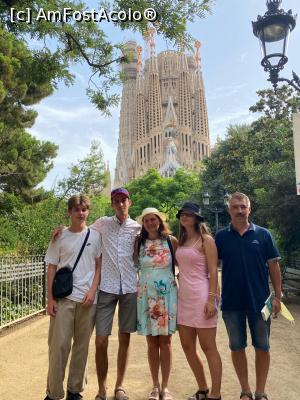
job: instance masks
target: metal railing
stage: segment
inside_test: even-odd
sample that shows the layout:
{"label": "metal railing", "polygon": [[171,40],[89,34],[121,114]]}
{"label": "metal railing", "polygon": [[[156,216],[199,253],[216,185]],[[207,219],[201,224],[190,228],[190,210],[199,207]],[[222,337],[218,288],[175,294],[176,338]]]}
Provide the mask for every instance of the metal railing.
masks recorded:
{"label": "metal railing", "polygon": [[46,303],[46,274],[44,260],[44,255],[34,255],[23,257],[12,257],[8,256],[0,257],[0,330],[3,328],[25,319],[43,311]]}

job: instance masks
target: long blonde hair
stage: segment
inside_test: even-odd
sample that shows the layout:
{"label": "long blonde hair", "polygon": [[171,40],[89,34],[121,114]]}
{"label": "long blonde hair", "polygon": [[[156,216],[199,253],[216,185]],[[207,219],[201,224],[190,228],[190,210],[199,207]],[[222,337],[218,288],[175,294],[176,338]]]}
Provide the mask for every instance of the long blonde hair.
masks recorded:
{"label": "long blonde hair", "polygon": [[[203,243],[204,239],[204,235],[209,235],[211,236],[210,230],[209,229],[204,222],[200,222],[196,221],[195,224],[195,231],[199,233]],[[179,246],[183,246],[187,239],[187,233],[185,228],[180,224],[179,231],[179,237],[178,242]]]}

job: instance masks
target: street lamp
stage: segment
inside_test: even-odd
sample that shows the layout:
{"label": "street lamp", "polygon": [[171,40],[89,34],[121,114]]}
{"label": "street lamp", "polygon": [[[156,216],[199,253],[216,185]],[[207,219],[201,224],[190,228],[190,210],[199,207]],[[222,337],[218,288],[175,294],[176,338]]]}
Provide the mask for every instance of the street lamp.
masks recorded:
{"label": "street lamp", "polygon": [[210,205],[210,201],[211,195],[207,192],[205,192],[202,197],[202,201],[205,208],[207,209],[215,215],[215,230],[217,233],[219,226],[219,214],[225,211],[225,210],[228,206],[229,195],[226,190],[225,193],[223,197],[223,202],[222,206],[220,205],[221,201],[220,200],[219,205],[216,203],[212,205]]}
{"label": "street lamp", "polygon": [[267,0],[266,3],[268,9],[264,16],[258,15],[257,20],[258,21],[252,22],[253,30],[254,35],[259,38],[263,57],[261,64],[266,72],[269,72],[269,80],[276,91],[278,82],[286,82],[294,88],[295,90],[300,91],[300,80],[297,74],[293,71],[293,79],[291,80],[279,77],[279,71],[283,69],[288,60],[286,55],[289,36],[296,24],[297,15],[292,15],[292,10],[286,12],[282,9],[279,9],[282,0]]}

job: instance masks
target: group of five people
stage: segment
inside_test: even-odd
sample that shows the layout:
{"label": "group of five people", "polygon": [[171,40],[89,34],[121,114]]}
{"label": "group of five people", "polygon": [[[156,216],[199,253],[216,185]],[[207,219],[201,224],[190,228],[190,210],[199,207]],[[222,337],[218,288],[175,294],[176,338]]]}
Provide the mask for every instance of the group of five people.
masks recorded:
{"label": "group of five people", "polygon": [[[218,260],[222,260],[222,314],[227,330],[233,363],[241,388],[240,399],[247,400],[254,398],[249,384],[247,361],[245,350],[247,344],[246,325],[248,321],[256,357],[256,385],[254,395],[256,400],[267,399],[265,388],[270,362],[269,348],[270,322],[262,320],[261,309],[270,293],[268,280],[270,276],[274,291],[272,303],[274,315],[280,311],[281,286],[281,276],[278,262],[279,254],[269,231],[249,221],[250,201],[246,195],[237,192],[230,196],[228,210],[232,224],[218,232],[214,241],[205,224],[198,204],[186,201],[176,214],[180,226],[178,240],[170,234],[165,214],[152,207],[146,208],[135,222],[129,216],[130,196],[126,188],[116,188],[111,193],[111,203],[116,215],[97,219],[88,229],[86,224],[90,203],[88,197],[83,195],[73,196],[69,199],[68,210],[72,224],[66,229],[57,229],[47,251],[45,260],[48,265],[48,312],[50,316],[49,341],[49,364],[46,400],[58,400],[64,397],[63,381],[67,362],[73,340],[67,387],[67,400],[80,400],[86,381],[86,366],[89,341],[95,322],[96,330],[96,364],[99,389],[95,400],[107,400],[108,339],[111,334],[115,310],[118,303],[119,343],[117,359],[117,374],[114,392],[115,400],[128,400],[123,384],[129,351],[130,334],[134,332],[146,336],[149,366],[153,384],[148,400],[173,400],[168,388],[171,365],[171,336],[178,330],[181,343],[189,365],[196,379],[198,389],[188,400],[221,399],[222,362],[216,343],[216,333],[220,292],[218,281]],[[70,296],[58,300],[53,298],[52,287],[55,272],[64,265],[73,265],[88,231],[90,235],[73,275],[73,290]],[[202,362],[197,349],[197,339],[207,360],[210,374],[211,388],[207,383]],[[175,263],[180,273],[175,275]]]}

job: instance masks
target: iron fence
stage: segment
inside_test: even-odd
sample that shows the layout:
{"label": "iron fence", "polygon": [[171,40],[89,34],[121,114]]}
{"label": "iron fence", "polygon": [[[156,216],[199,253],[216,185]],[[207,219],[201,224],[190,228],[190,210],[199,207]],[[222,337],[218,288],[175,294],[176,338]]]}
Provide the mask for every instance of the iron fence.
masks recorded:
{"label": "iron fence", "polygon": [[14,257],[8,256],[0,257],[0,330],[3,328],[32,316],[43,311],[46,303],[46,274],[44,260],[44,255],[31,255],[33,256],[19,257],[21,256]]}

